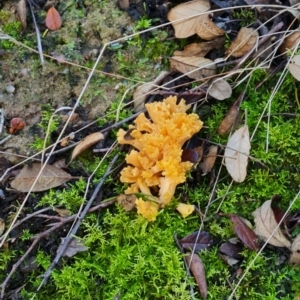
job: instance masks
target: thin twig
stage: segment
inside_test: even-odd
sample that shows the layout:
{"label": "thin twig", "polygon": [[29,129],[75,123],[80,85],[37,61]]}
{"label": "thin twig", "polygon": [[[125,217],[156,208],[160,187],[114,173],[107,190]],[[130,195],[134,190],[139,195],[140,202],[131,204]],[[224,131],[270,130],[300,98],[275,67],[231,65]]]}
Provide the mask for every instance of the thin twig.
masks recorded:
{"label": "thin twig", "polygon": [[37,290],[38,292],[42,286],[47,283],[47,281],[50,276],[53,269],[59,261],[62,255],[68,246],[73,236],[76,234],[79,227],[82,221],[89,210],[93,202],[100,190],[106,178],[110,172],[110,171],[118,158],[118,155],[115,155],[115,156],[112,160],[107,168],[107,169],[101,180],[97,186],[91,197],[87,203],[85,207],[69,235],[65,238],[64,243],[60,248],[50,267],[48,269],[44,274],[43,276],[43,280]]}
{"label": "thin twig", "polygon": [[35,28],[37,40],[37,46],[40,58],[41,63],[43,66],[44,62],[44,59],[42,47],[41,41],[40,34],[36,21],[34,13],[32,8],[31,1],[28,1],[29,6],[31,13]]}

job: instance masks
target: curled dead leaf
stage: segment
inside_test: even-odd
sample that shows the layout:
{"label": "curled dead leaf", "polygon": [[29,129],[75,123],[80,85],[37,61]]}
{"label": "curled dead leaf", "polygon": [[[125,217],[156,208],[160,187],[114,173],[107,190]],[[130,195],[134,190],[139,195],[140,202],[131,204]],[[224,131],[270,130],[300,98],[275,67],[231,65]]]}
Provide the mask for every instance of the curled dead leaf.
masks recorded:
{"label": "curled dead leaf", "polygon": [[78,144],[77,144],[72,153],[70,163],[79,155],[83,152],[103,139],[104,139],[104,135],[100,132],[96,132],[87,136]]}
{"label": "curled dead leaf", "polygon": [[135,203],[137,199],[137,197],[133,194],[122,194],[118,196],[117,195],[117,200],[118,204],[122,206],[124,210],[128,212],[129,211],[133,210],[135,207]]}
{"label": "curled dead leaf", "polygon": [[230,84],[225,80],[221,78],[213,81],[213,82],[208,89],[208,91],[207,91],[210,96],[218,100],[224,100],[230,97],[231,97],[232,91]]}
{"label": "curled dead leaf", "polygon": [[229,55],[235,57],[240,57],[249,52],[256,44],[258,40],[258,32],[256,31],[252,28],[247,28],[243,27],[245,28],[241,28],[237,36],[233,42],[230,45],[226,52],[226,55]]}
{"label": "curled dead leaf", "polygon": [[248,126],[244,125],[239,129],[230,137],[226,147],[224,157],[225,155],[225,165],[230,175],[234,181],[238,182],[242,182],[245,180],[247,173],[247,169],[248,159],[250,152],[250,142]]}
{"label": "curled dead leaf", "polygon": [[224,118],[218,128],[217,131],[218,134],[223,135],[229,134],[230,131],[233,125],[237,126],[240,122],[239,123],[241,113],[240,112],[238,105],[233,105]]}
{"label": "curled dead leaf", "polygon": [[211,145],[209,148],[207,155],[204,156],[203,160],[199,165],[200,168],[204,174],[209,173],[212,169],[215,163],[217,157],[218,147],[219,146]]}
{"label": "curled dead leaf", "polygon": [[297,45],[298,47],[300,36],[300,29],[296,30],[284,39],[283,43],[280,45],[279,50],[280,53],[284,53],[288,49],[292,51]]}
{"label": "curled dead leaf", "polygon": [[23,119],[21,118],[13,118],[10,122],[9,132],[10,134],[14,134],[18,132],[23,129],[26,125]]}
{"label": "curled dead leaf", "polygon": [[268,200],[263,203],[261,207],[257,208],[252,214],[254,218],[255,226],[254,232],[259,236],[266,242],[269,238],[272,234],[272,236],[268,242],[273,245],[279,247],[283,247],[290,248],[291,244],[289,240],[285,237],[280,228],[278,228],[274,233],[274,231],[278,224],[275,217],[271,206],[272,200]]}
{"label": "curled dead leaf", "polygon": [[[175,34],[175,38],[186,38],[195,34],[196,32],[196,28],[202,18],[201,13],[208,11],[210,7],[210,4],[208,0],[195,0],[197,1],[192,1],[180,4],[171,9],[167,16],[168,20],[172,23],[173,28],[174,26]],[[184,18],[188,18],[181,21],[177,21]]]}
{"label": "curled dead leaf", "polygon": [[[45,166],[35,185],[32,190],[32,192],[36,192],[43,191],[56,187],[66,182],[72,178],[72,176],[66,172],[51,165],[45,165]],[[33,183],[37,177],[41,169],[41,163],[34,163],[31,165],[25,165],[19,174],[11,183],[12,188],[13,188],[20,192],[28,192],[30,189]]]}
{"label": "curled dead leaf", "polygon": [[216,72],[216,64],[212,61],[203,57],[191,56],[193,57],[173,56],[170,60],[170,69],[172,70],[176,70],[184,74],[190,78],[195,79],[201,80],[201,79],[214,75]]}
{"label": "curled dead leaf", "polygon": [[204,57],[208,52],[214,49],[218,49],[222,47],[223,46],[225,42],[225,38],[223,37],[219,37],[215,39],[214,40],[200,43],[193,43],[186,46],[185,46],[183,51],[175,51],[173,55],[176,56],[186,56],[184,57],[195,56]]}
{"label": "curled dead leaf", "polygon": [[209,41],[221,36],[225,35],[225,31],[217,26],[211,19],[209,14],[205,14],[207,15],[203,15],[199,21],[198,25],[197,25],[195,30],[198,36],[203,39]]}

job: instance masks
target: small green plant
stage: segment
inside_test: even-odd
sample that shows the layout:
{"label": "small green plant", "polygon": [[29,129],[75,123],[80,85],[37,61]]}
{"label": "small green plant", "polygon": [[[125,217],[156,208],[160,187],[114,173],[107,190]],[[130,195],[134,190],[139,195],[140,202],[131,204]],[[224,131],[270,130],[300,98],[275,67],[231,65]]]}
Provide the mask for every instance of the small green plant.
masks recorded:
{"label": "small green plant", "polygon": [[[51,135],[54,131],[58,130],[60,120],[59,116],[55,115],[53,116],[54,109],[49,105],[44,105],[42,108],[42,115],[41,120],[38,125],[38,126],[42,128],[45,134],[48,133],[48,137],[46,142],[46,146],[49,146],[51,141]],[[32,148],[36,150],[43,150],[44,144],[44,139],[40,138],[36,136],[34,141],[31,145]]]}
{"label": "small green plant", "polygon": [[22,241],[30,240],[32,237],[33,236],[28,229],[24,229],[22,232],[22,236],[21,234],[20,238]]}
{"label": "small green plant", "polygon": [[235,9],[234,11],[233,9],[232,15],[233,19],[236,19],[241,22],[240,23],[242,27],[245,27],[257,21],[256,20],[256,19],[254,11],[250,9]]}
{"label": "small green plant", "polygon": [[67,209],[71,211],[75,211],[84,201],[83,197],[86,185],[86,183],[84,179],[81,178],[74,183],[76,184],[68,184],[68,188],[61,191],[52,189],[44,196],[43,196],[39,202],[38,206],[40,206],[47,205],[52,207],[57,206],[62,206]]}

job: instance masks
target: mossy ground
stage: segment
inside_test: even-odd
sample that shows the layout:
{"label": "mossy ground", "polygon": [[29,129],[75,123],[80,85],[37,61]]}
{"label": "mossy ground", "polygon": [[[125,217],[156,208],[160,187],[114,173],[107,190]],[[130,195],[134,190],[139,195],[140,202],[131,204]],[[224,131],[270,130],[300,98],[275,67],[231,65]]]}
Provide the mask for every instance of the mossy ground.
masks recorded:
{"label": "mossy ground", "polygon": [[[35,252],[34,256],[38,266],[30,275],[21,273],[12,278],[14,288],[18,286],[18,281],[23,276],[27,278],[27,284],[21,292],[23,299],[110,299],[119,294],[121,299],[191,299],[190,284],[197,291],[194,281],[186,276],[182,255],[177,248],[173,236],[176,232],[180,238],[198,229],[201,220],[195,215],[183,219],[170,207],[162,210],[156,222],[149,223],[134,212],[126,213],[119,207],[115,206],[90,215],[85,220],[78,235],[89,249],[61,263],[52,275],[52,280],[39,293],[35,292],[41,281],[39,277],[50,265],[55,251],[41,245]],[[292,77],[288,76],[272,101],[271,120],[269,129],[267,125],[267,118],[263,117],[251,144],[251,156],[265,164],[267,169],[254,160],[250,160],[246,182],[231,185],[231,181],[224,167],[216,187],[215,201],[211,205],[203,228],[215,237],[217,244],[209,250],[201,252],[200,256],[204,263],[208,285],[208,299],[226,299],[232,290],[231,282],[235,283],[238,277],[236,268],[228,266],[218,255],[218,247],[221,242],[235,236],[232,225],[227,218],[214,215],[217,209],[226,214],[235,213],[252,221],[252,212],[275,194],[283,195],[281,205],[284,210],[296,195],[300,186],[299,164],[300,124],[299,109],[295,95],[298,95],[299,85]],[[287,264],[287,254],[279,249],[268,247],[255,262],[235,294],[241,299],[294,299],[300,292],[300,268]],[[160,32],[152,36],[154,44],[141,48],[142,39],[134,38],[125,49],[111,50],[110,59],[115,62],[111,69],[121,74],[138,80],[164,67],[164,60],[149,49],[155,48],[158,55],[163,51],[160,42]],[[269,75],[259,69],[253,75],[246,92],[247,98],[242,104],[243,120],[247,119],[250,134],[254,129],[279,77],[270,78],[263,87],[256,90],[255,86]],[[207,127],[200,132],[199,138],[211,137],[211,141],[225,145],[228,138],[215,135],[211,136],[238,95],[247,86],[243,84],[234,90],[233,96],[226,101],[207,104],[198,111]],[[203,212],[211,196],[210,175],[203,176],[199,181],[196,172],[192,172],[188,181],[177,189],[176,197],[197,205]],[[75,211],[82,201],[85,187],[84,179],[68,185],[66,189],[50,191],[39,201],[40,205],[55,205],[62,204],[67,208]],[[114,80],[98,75],[93,78],[91,87],[83,100],[93,103],[93,99],[105,98],[109,94],[107,87],[115,84]],[[7,268],[27,249],[1,249],[0,261],[1,281],[5,279]],[[75,60],[81,60],[77,50],[78,35],[83,36],[79,30],[75,35],[70,35],[69,40],[63,42],[60,49],[66,56]],[[88,175],[92,172],[101,159],[88,152],[74,163],[74,168],[83,168]],[[116,99],[101,124],[112,121],[115,109],[128,86],[126,81],[122,81],[119,92],[109,96]],[[122,192],[125,186],[110,177],[105,186],[104,195],[108,197]],[[255,253],[245,249],[243,253],[244,259],[240,267],[242,273],[254,259]],[[96,173],[95,182],[100,179],[109,163],[110,156]],[[134,57],[127,53],[130,47],[138,47],[145,55]],[[270,134],[268,154],[265,152],[266,134],[268,129]],[[120,115],[123,119],[131,113],[129,109],[123,108]],[[82,13],[78,7],[70,9],[79,19]],[[171,42],[164,50],[166,55],[170,53],[174,46]],[[51,35],[56,43],[59,36],[58,32]],[[299,210],[299,198],[294,205],[293,210]],[[56,245],[61,241],[53,234],[49,239],[57,240]],[[221,166],[219,161],[215,168],[216,173]],[[86,65],[91,65],[94,61],[86,61]],[[41,144],[37,143],[35,148],[41,148]],[[124,152],[119,161],[121,163],[124,157]],[[137,62],[131,68],[133,59]],[[201,299],[197,293],[194,299]],[[67,7],[68,2],[60,4]],[[116,138],[112,132],[111,140]],[[55,68],[64,68],[55,64]],[[25,247],[30,241],[24,241]],[[137,67],[141,72],[136,74]]]}

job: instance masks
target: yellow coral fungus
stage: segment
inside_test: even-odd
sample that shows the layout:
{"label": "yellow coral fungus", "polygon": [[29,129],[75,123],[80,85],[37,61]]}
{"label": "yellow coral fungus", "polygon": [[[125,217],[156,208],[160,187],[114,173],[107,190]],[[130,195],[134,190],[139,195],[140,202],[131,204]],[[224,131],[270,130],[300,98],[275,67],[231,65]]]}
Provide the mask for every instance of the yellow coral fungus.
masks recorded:
{"label": "yellow coral fungus", "polygon": [[155,221],[157,214],[158,216],[159,204],[156,203],[151,201],[145,201],[139,198],[139,199],[136,200],[136,205],[138,214],[140,214],[149,221]]}
{"label": "yellow coral fungus", "polygon": [[[126,157],[126,161],[130,166],[125,167],[121,172],[120,181],[133,184],[126,192],[131,192],[138,189],[141,193],[151,195],[150,187],[159,187],[159,204],[146,204],[141,199],[137,201],[138,212],[148,219],[156,219],[148,215],[153,216],[154,206],[157,207],[157,214],[159,206],[163,206],[170,203],[175,192],[176,186],[186,180],[186,174],[192,167],[193,163],[181,161],[182,149],[183,144],[202,128],[203,123],[196,114],[186,114],[187,109],[191,106],[185,104],[183,99],[176,105],[177,97],[169,97],[161,102],[155,102],[150,104],[146,104],[146,108],[150,116],[151,120],[147,119],[144,113],[140,114],[134,122],[136,126],[130,125],[130,130],[125,137],[126,132],[120,129],[117,135],[119,144],[130,144],[138,150],[132,150]],[[147,212],[148,208],[151,211]]]}

